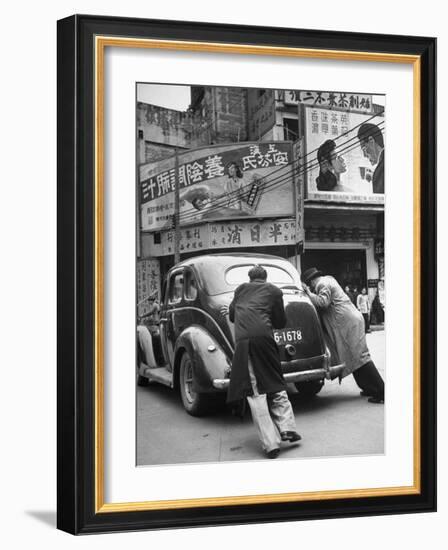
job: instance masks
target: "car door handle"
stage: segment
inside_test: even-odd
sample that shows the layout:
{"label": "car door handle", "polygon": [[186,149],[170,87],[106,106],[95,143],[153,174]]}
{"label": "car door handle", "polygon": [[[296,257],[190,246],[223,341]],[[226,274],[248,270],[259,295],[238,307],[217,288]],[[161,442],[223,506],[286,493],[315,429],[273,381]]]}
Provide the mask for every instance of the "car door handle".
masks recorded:
{"label": "car door handle", "polygon": [[160,318],[159,322],[166,322],[169,320],[166,318]]}

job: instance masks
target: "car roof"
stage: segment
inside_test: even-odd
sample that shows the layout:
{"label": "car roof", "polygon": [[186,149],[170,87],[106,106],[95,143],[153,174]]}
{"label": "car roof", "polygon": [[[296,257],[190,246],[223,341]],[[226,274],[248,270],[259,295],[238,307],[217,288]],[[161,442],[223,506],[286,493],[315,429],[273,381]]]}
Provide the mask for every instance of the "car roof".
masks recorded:
{"label": "car roof", "polygon": [[258,253],[237,252],[233,253],[225,253],[207,254],[193,257],[182,261],[174,266],[172,269],[187,266],[194,266],[198,264],[204,265],[205,264],[218,262],[227,266],[230,264],[240,264],[242,259],[246,263],[258,263],[262,260],[274,263],[285,263],[291,265],[287,259],[278,256]]}

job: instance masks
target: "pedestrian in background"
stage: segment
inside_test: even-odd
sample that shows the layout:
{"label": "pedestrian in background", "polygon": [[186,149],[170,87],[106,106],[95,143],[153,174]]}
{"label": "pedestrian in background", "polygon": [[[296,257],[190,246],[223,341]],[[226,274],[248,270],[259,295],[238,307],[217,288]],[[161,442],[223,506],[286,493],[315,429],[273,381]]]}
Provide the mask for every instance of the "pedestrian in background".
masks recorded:
{"label": "pedestrian in background", "polygon": [[353,292],[351,290],[349,285],[346,285],[344,289],[345,292],[349,298],[350,298],[351,302],[355,304],[355,296]]}
{"label": "pedestrian in background", "polygon": [[367,290],[364,286],[361,291],[357,298],[357,305],[356,303],[358,309],[361,313],[364,319],[365,327],[365,332],[370,334],[370,306],[369,299],[367,294]]}
{"label": "pedestrian in background", "polygon": [[371,309],[371,322],[374,324],[380,325],[384,323],[384,311],[383,307],[379,298],[378,290],[376,290],[375,296],[372,302]]}
{"label": "pedestrian in background", "polygon": [[241,284],[235,291],[233,300],[228,308],[224,306],[220,311],[224,315],[228,313],[230,321],[235,324],[235,348],[227,397],[228,403],[234,403],[246,398],[263,448],[269,458],[276,458],[279,454],[281,441],[298,442],[302,437],[297,433],[292,407],[286,392],[287,387],[281,369],[279,351],[273,336],[273,328],[279,329],[285,327],[286,323],[282,291],[275,286],[267,282],[267,271],[262,267],[257,265],[248,270],[249,282]]}
{"label": "pedestrian in background", "polygon": [[352,302],[355,307],[357,306],[357,298],[359,294],[358,287],[356,286],[354,286],[350,298]]}
{"label": "pedestrian in background", "polygon": [[149,301],[148,309],[144,314],[140,315],[139,324],[143,324],[147,326],[155,326],[160,324],[160,305],[157,298],[155,294],[149,296],[145,299],[140,302],[141,305],[145,301]]}
{"label": "pedestrian in background", "polygon": [[138,363],[142,361],[150,368],[156,368],[158,365],[155,357],[153,345],[153,332],[158,334],[160,321],[160,305],[155,294],[153,294],[142,300],[139,304],[140,305],[149,300],[148,310],[137,318],[137,347],[139,360]]}
{"label": "pedestrian in background", "polygon": [[333,363],[344,362],[345,367],[342,373],[342,378],[352,373],[361,391],[361,395],[369,397],[368,401],[372,403],[384,403],[384,383],[371,357],[367,347],[363,317],[344,292],[336,280],[331,276],[324,276],[322,272],[313,267],[304,272],[301,277],[304,284],[304,289],[319,312],[327,337]]}

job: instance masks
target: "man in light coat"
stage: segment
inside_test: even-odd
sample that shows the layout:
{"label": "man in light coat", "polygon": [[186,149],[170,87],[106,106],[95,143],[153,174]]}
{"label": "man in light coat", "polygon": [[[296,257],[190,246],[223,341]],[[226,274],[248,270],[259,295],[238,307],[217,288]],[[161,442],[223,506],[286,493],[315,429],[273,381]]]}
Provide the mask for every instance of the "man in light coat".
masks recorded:
{"label": "man in light coat", "polygon": [[363,317],[344,292],[336,280],[331,276],[324,276],[322,272],[313,267],[304,272],[301,277],[304,284],[304,288],[313,303],[318,310],[328,338],[328,342],[333,360],[338,360],[346,365],[341,377],[353,374],[356,382],[362,391],[361,394],[369,397],[368,401],[372,403],[384,403],[384,383],[371,357],[366,343],[364,321]]}

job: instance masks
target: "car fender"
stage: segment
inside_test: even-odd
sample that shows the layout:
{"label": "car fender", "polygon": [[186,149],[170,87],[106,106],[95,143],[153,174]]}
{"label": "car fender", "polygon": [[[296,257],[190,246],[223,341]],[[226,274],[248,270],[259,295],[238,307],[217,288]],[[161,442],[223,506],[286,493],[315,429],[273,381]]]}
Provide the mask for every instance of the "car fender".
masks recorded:
{"label": "car fender", "polygon": [[194,375],[194,381],[193,390],[200,393],[213,393],[217,391],[213,386],[212,381],[217,378],[221,379],[228,377],[231,366],[231,359],[224,351],[213,336],[206,330],[202,327],[197,325],[191,325],[183,331],[177,340],[175,348],[174,379],[176,388],[179,382],[179,371],[182,354],[187,350],[193,363]]}

